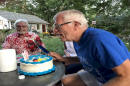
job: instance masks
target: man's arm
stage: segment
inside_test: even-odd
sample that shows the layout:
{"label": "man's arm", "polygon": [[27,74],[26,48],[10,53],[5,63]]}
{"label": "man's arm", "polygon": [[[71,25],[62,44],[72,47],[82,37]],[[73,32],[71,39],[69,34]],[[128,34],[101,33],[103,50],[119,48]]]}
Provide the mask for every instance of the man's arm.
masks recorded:
{"label": "man's arm", "polygon": [[79,57],[63,57],[58,54],[59,53],[54,52],[50,52],[49,55],[53,57],[54,61],[60,61],[65,63],[66,65],[75,63],[79,63],[80,62],[78,58]]}
{"label": "man's arm", "polygon": [[112,69],[115,73],[116,71],[117,77],[114,78],[110,80],[102,86],[130,86],[130,61],[128,59],[121,64],[121,65],[116,67]]}
{"label": "man's arm", "polygon": [[81,62],[79,60],[78,57],[65,57],[63,61],[63,63],[64,61],[66,65],[79,63]]}

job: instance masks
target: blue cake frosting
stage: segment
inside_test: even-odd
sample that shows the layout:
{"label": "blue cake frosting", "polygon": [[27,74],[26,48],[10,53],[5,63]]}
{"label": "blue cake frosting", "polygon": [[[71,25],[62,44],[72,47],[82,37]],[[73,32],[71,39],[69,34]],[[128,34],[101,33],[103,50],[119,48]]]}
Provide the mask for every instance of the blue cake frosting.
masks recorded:
{"label": "blue cake frosting", "polygon": [[[41,55],[31,55],[33,56],[29,56],[29,57],[25,62],[24,58],[21,58],[20,61],[21,63],[30,64],[39,64],[50,61],[53,59],[51,56]],[[34,76],[46,74],[50,73],[54,71],[55,71],[55,66],[54,64],[52,68],[47,70],[48,71],[38,72],[33,72],[35,73],[31,72],[25,72],[20,69],[18,69],[18,72],[21,74],[32,76]],[[29,62],[32,61],[34,59],[39,59],[39,58],[43,60],[36,62]]]}

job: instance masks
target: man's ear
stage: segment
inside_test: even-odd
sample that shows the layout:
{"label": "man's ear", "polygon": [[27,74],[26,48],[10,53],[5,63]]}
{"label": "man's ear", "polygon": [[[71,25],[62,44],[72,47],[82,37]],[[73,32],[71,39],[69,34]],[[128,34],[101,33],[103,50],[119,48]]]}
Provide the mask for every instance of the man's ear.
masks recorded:
{"label": "man's ear", "polygon": [[74,26],[76,31],[80,26],[82,24],[76,21],[74,21]]}

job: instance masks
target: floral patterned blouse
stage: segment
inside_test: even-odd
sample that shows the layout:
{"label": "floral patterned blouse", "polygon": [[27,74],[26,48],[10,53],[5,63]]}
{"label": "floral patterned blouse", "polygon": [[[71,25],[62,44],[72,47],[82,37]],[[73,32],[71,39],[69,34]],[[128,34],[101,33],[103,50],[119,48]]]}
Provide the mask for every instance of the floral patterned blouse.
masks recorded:
{"label": "floral patterned blouse", "polygon": [[44,42],[43,44],[39,36],[36,34],[32,32],[29,32],[23,35],[25,36],[21,37],[17,32],[12,34],[11,34],[7,36],[2,46],[4,48],[15,49],[17,54],[21,54],[24,50],[27,50],[29,52],[33,52],[37,50],[38,50],[38,48],[34,42],[34,40],[39,44],[44,46]]}

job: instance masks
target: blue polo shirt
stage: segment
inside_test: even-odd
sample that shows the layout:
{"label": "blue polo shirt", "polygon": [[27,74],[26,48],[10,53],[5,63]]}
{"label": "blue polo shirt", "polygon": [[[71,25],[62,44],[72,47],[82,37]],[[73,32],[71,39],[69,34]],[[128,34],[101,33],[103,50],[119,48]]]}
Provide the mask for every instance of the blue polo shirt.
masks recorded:
{"label": "blue polo shirt", "polygon": [[116,36],[111,33],[101,29],[92,28],[88,28],[83,34],[79,42],[78,43],[74,42],[74,46],[77,54],[85,70],[89,72],[94,75],[96,79],[100,81],[101,83],[105,83],[106,82],[117,75],[113,72],[112,69],[113,68],[120,65],[121,64],[127,59],[130,59],[130,56],[128,50],[125,46],[123,42]]}

